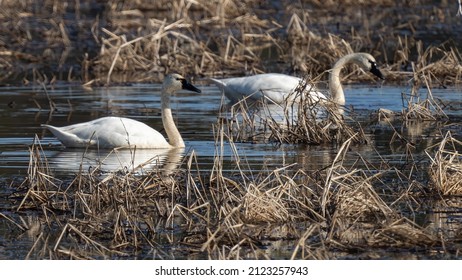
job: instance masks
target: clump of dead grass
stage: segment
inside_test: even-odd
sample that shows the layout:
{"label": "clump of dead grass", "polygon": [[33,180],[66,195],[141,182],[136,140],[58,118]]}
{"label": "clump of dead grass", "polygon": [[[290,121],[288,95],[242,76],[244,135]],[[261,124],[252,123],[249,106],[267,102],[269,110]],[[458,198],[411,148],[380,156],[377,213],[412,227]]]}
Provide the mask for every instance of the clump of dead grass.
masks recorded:
{"label": "clump of dead grass", "polygon": [[[208,259],[270,259],[278,256],[296,259],[332,259],[350,255],[352,250],[359,252],[398,250],[439,248],[450,245],[453,240],[425,228],[412,219],[415,210],[422,206],[423,184],[416,181],[413,171],[421,167],[412,167],[410,173],[401,172],[389,162],[383,161],[377,166],[372,166],[358,154],[351,164],[353,138],[347,139],[337,150],[337,155],[328,165],[318,170],[305,170],[296,164],[284,165],[273,170],[250,170],[245,158],[227,134],[226,124],[222,123],[215,126],[215,153],[213,167],[209,170],[201,169],[198,155],[192,151],[181,169],[166,173],[155,170],[138,174],[132,170],[104,173],[80,171],[74,178],[58,180],[52,176],[40,146],[31,146],[31,165],[28,176],[15,194],[22,201],[17,211],[33,211],[39,216],[42,231],[27,256],[31,258],[110,259],[149,255],[157,259],[191,258]],[[224,152],[226,144],[233,153],[233,164],[225,163]],[[3,215],[11,222],[20,224],[13,218]]]}
{"label": "clump of dead grass", "polygon": [[[404,203],[411,205],[414,204],[418,207],[419,204],[414,201],[416,198],[412,189],[414,184],[409,184],[408,189],[403,191],[399,196],[392,196],[395,201],[387,202],[377,193],[376,186],[372,188],[372,183],[383,175],[379,173],[369,176],[363,173],[361,176],[365,179],[358,180],[360,187],[350,186],[346,187],[346,191],[339,191],[341,205],[346,207],[348,215],[342,215],[343,213],[338,210],[339,215],[337,218],[338,227],[343,227],[344,229],[339,237],[349,244],[360,248],[371,247],[387,247],[391,245],[394,249],[403,248],[408,248],[416,246],[431,246],[439,244],[438,237],[428,233],[426,229],[418,225],[417,223],[402,215],[402,210],[396,207],[397,204]],[[402,177],[405,181],[410,180],[403,174],[394,169],[395,177]],[[386,184],[384,181],[380,184]]]}
{"label": "clump of dead grass", "polygon": [[[207,227],[197,227],[194,240],[189,237],[184,241],[191,246],[200,246],[200,252],[206,253],[208,257],[213,259],[270,258],[267,251],[261,248],[263,240],[269,237],[281,239],[298,235],[292,224],[308,219],[317,220],[321,218],[314,208],[313,199],[316,200],[316,195],[307,183],[314,183],[308,174],[300,170],[294,172],[290,166],[284,167],[271,171],[263,170],[257,174],[250,175],[245,172],[245,161],[241,161],[242,155],[238,154],[233,142],[228,139],[227,143],[235,153],[237,171],[235,175],[228,176],[223,173],[223,162],[222,153],[225,143],[224,129],[217,129],[217,139],[215,163],[211,174],[203,175],[200,170],[194,170],[195,175],[186,181],[191,182],[196,182],[195,177],[205,178],[200,182],[208,186],[202,189],[196,185],[191,188],[198,199],[185,210],[182,206],[181,212],[185,219],[193,221],[200,217],[207,222]],[[282,232],[281,227],[285,228]]]}
{"label": "clump of dead grass", "polygon": [[[264,7],[257,0],[231,1],[151,1],[133,2],[107,1],[103,3],[89,0],[76,2],[47,0],[40,4],[30,0],[18,1],[4,1],[1,29],[5,35],[5,45],[0,46],[0,69],[7,80],[54,82],[60,80],[89,82],[89,84],[106,84],[110,82],[144,82],[149,80],[162,81],[162,73],[173,71],[196,76],[230,76],[266,72],[285,72],[316,76],[324,74],[338,58],[348,53],[362,51],[371,53],[386,67],[387,80],[402,82],[404,76],[412,75],[408,68],[414,62],[418,74],[431,73],[431,83],[446,85],[460,83],[460,65],[461,57],[457,49],[457,42],[447,42],[437,46],[426,46],[414,36],[417,32],[415,26],[420,26],[433,38],[435,30],[429,28],[437,18],[443,25],[450,26],[457,23],[455,18],[448,16],[449,3],[441,3],[430,10],[424,8],[432,3],[427,0],[418,1],[420,5],[405,3],[398,7],[385,0],[368,2],[341,1],[339,14],[338,6],[332,11],[332,1],[326,3],[315,0],[302,3],[287,1],[267,3]],[[370,81],[370,77],[356,70],[354,74],[344,78],[349,81]],[[403,13],[399,19],[389,16],[397,12]],[[448,38],[447,34],[442,32],[441,38]]]}
{"label": "clump of dead grass", "polygon": [[[148,244],[151,248],[155,248],[155,240],[151,237],[157,235],[156,226],[157,220],[167,219],[175,203],[173,199],[181,188],[174,180],[170,179],[175,176],[174,170],[166,172],[155,170],[148,176],[140,176],[135,169],[102,173],[95,170],[88,171],[80,170],[75,177],[63,180],[56,179],[46,165],[46,159],[39,144],[34,144],[31,148],[31,158],[28,176],[18,188],[20,194],[24,191],[21,202],[17,207],[17,211],[31,210],[35,209],[43,212],[46,230],[53,232],[59,232],[58,237],[51,242],[48,235],[42,235],[29,253],[30,257],[85,259],[92,258],[121,258],[131,255],[135,251]],[[47,250],[49,255],[43,256],[43,248],[38,245],[53,246]],[[157,218],[153,219],[154,214]]]}
{"label": "clump of dead grass", "polygon": [[29,150],[30,154],[30,158],[28,170],[28,175],[19,188],[25,187],[27,191],[17,209],[19,210],[37,207],[63,210],[68,207],[65,197],[65,191],[60,188],[61,181],[52,176],[46,159],[44,156],[43,150],[38,139],[36,137],[35,142]]}
{"label": "clump of dead grass", "polygon": [[[438,245],[440,241],[433,235],[402,214],[397,205],[404,204],[415,204],[414,194],[409,190],[396,195],[384,176],[395,176],[401,178],[403,184],[409,179],[402,173],[390,168],[388,162],[382,167],[369,167],[363,158],[356,161],[367,166],[346,166],[345,159],[349,156],[352,139],[347,140],[339,149],[331,164],[320,170],[310,171],[301,169],[295,164],[281,167],[274,170],[247,171],[245,156],[239,154],[234,142],[226,137],[224,126],[217,126],[215,162],[211,171],[201,170],[197,155],[193,151],[188,157],[182,169],[168,173],[169,180],[165,180],[165,173],[155,171],[141,174],[131,171],[100,174],[96,172],[79,172],[74,178],[59,180],[52,177],[46,167],[46,161],[39,145],[31,147],[31,166],[28,177],[19,187],[22,202],[18,210],[38,211],[43,217],[41,228],[54,233],[55,239],[44,233],[40,235],[27,256],[31,258],[69,258],[73,259],[108,258],[130,258],[135,255],[149,253],[153,258],[168,259],[180,257],[219,259],[270,259],[277,250],[289,246],[284,256],[294,258],[325,259],[336,258],[352,249],[365,251],[387,247],[402,249]],[[234,172],[225,171],[223,153],[225,144],[230,146],[235,160]],[[179,235],[168,233],[180,229],[185,232]],[[174,247],[177,252],[172,255],[166,247]]]}
{"label": "clump of dead grass", "polygon": [[[448,131],[440,143],[427,149],[427,155],[429,156],[431,163],[428,171],[432,188],[443,195],[460,195],[462,192],[462,168],[461,155],[459,152],[462,147],[462,142],[459,141],[452,136],[451,132]],[[436,148],[436,152],[429,152]]]}
{"label": "clump of dead grass", "polygon": [[[348,168],[344,166],[343,161],[349,149],[350,142],[348,140],[339,150],[337,156],[330,167],[326,170],[323,177],[324,183],[321,190],[319,204],[319,212],[323,218],[323,222],[318,225],[322,227],[310,227],[302,234],[291,258],[315,258],[320,256],[329,257],[342,256],[341,251],[353,250],[366,253],[373,248],[378,249],[384,247],[396,250],[411,248],[418,246],[433,246],[440,243],[437,237],[429,233],[425,229],[403,215],[396,207],[399,200],[404,200],[409,204],[413,199],[408,200],[404,197],[411,195],[410,191],[399,196],[396,201],[386,201],[391,198],[382,195],[377,191],[380,189],[384,190],[388,188],[386,181],[382,181],[385,172],[376,172],[377,168],[360,168],[353,166]],[[313,241],[316,234],[323,236],[322,246],[313,246]],[[331,253],[325,254],[337,250],[337,255]],[[397,172],[396,176],[403,176]]]}
{"label": "clump of dead grass", "polygon": [[378,194],[371,183],[374,176],[368,177],[360,171],[350,171],[351,176],[346,176],[330,203],[335,206],[335,211],[332,216],[329,238],[333,244],[340,243],[342,247],[346,245],[361,248],[391,246],[394,248],[407,248],[419,245],[432,245],[438,242],[438,238],[426,232],[425,228],[423,228],[407,218],[402,216],[397,210],[389,206]]}
{"label": "clump of dead grass", "polygon": [[340,144],[350,138],[355,143],[366,143],[366,138],[360,124],[355,122],[347,116],[343,115],[344,109],[332,102],[327,100],[314,101],[303,95],[308,87],[312,87],[311,83],[302,82],[294,92],[298,95],[302,97],[299,103],[288,103],[283,105],[283,120],[276,118],[269,112],[269,117],[265,121],[270,131],[269,139],[274,142],[279,143],[289,143],[318,144],[335,143]]}
{"label": "clump of dead grass", "polygon": [[424,83],[444,87],[448,85],[457,84],[460,80],[462,72],[461,64],[462,56],[457,48],[452,42],[448,41],[442,43],[436,46],[434,45],[424,46],[424,42],[420,40],[415,40],[408,38],[397,37],[397,44],[395,54],[394,64],[389,66],[389,74],[387,74],[387,79],[394,80],[398,80],[402,77],[409,77],[414,79],[414,83]]}
{"label": "clump of dead grass", "polygon": [[[413,83],[409,97],[403,94],[403,102],[406,106],[402,113],[403,120],[421,120],[434,121],[448,118],[446,114],[440,105],[438,100],[434,98],[432,92],[431,87],[431,83],[429,82],[430,76],[423,73],[419,75],[416,70],[412,79]],[[426,97],[422,99],[422,95],[420,89],[423,84],[427,92]]]}

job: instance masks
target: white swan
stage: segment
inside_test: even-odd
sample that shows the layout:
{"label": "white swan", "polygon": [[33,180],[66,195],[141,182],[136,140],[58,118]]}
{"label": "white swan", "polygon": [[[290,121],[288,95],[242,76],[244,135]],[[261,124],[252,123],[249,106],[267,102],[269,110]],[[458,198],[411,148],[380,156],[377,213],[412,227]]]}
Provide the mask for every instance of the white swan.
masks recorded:
{"label": "white swan", "polygon": [[[302,80],[301,78],[283,74],[273,73],[267,73],[250,76],[234,78],[220,79],[208,78],[222,90],[227,98],[233,103],[235,103],[244,98],[248,98],[253,101],[260,100],[268,101],[271,103],[281,104],[292,99],[290,95],[299,85]],[[320,99],[327,99],[324,95],[313,88],[309,93],[311,98],[317,101]]]}
{"label": "white swan", "polygon": [[[299,85],[303,79],[283,74],[269,73],[267,74],[262,74],[245,77],[222,79],[216,79],[210,78],[210,80],[220,88],[231,102],[235,102],[246,97],[255,100],[267,99],[274,103],[281,104],[287,101],[297,101],[292,93]],[[332,100],[339,105],[345,105],[345,98],[342,86],[340,80],[340,70],[347,64],[352,63],[356,64],[366,71],[369,71],[383,80],[383,75],[377,67],[375,58],[371,55],[367,53],[353,53],[340,58],[334,65],[330,71],[329,80],[329,88]],[[327,99],[324,94],[318,92],[313,85],[307,85],[306,89],[310,99],[315,102]]]}
{"label": "white swan", "polygon": [[104,117],[91,121],[58,128],[50,125],[42,125],[50,130],[62,143],[65,147],[79,147],[96,146],[103,149],[121,147],[152,148],[170,148],[185,147],[184,142],[174,122],[170,107],[170,95],[175,92],[182,89],[193,91],[200,93],[200,90],[188,82],[180,74],[171,74],[166,76],[163,82],[161,100],[163,125],[169,140],[169,142],[156,130],[141,122],[127,118],[119,117]]}

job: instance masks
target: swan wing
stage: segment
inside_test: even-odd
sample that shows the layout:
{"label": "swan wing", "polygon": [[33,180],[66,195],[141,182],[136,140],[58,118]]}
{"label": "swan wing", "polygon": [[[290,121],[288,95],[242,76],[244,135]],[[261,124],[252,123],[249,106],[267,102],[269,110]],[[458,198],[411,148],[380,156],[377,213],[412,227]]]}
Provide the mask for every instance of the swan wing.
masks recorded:
{"label": "swan wing", "polygon": [[93,145],[97,144],[96,139],[93,137],[82,137],[81,135],[75,134],[71,132],[67,132],[65,129],[49,125],[44,124],[40,125],[47,128],[49,131],[53,132],[52,133],[64,146],[69,147],[84,147],[88,145]]}
{"label": "swan wing", "polygon": [[[247,97],[257,100],[262,98],[267,99],[272,102],[280,104],[284,102],[284,101],[298,99],[295,95],[293,96],[290,95],[299,85],[302,80],[301,78],[283,74],[275,73],[269,73],[265,74],[261,74],[245,77],[222,79],[209,79],[215,84],[224,91],[225,95],[232,101],[236,101],[241,99]],[[306,89],[310,91],[309,96],[316,101],[320,99],[325,99],[325,96],[313,87]]]}

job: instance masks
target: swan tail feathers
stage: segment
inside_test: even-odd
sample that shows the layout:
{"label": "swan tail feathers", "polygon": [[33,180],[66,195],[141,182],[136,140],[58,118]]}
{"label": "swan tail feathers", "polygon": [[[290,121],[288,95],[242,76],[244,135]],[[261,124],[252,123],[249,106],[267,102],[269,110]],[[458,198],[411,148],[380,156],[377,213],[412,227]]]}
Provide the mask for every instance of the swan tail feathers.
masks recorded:
{"label": "swan tail feathers", "polygon": [[64,146],[69,147],[85,147],[89,145],[96,145],[97,143],[97,139],[85,139],[79,138],[77,135],[64,131],[57,127],[49,125],[43,124],[40,126],[47,128]]}
{"label": "swan tail feathers", "polygon": [[226,86],[226,83],[223,81],[219,79],[209,78],[208,79],[208,80],[216,85],[222,89]]}

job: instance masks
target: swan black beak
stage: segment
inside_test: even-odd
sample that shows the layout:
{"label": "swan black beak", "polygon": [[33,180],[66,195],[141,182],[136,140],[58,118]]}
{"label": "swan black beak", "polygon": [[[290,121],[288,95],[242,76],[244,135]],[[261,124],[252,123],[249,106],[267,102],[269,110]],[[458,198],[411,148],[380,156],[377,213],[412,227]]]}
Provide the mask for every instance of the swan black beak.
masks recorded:
{"label": "swan black beak", "polygon": [[371,67],[370,72],[376,76],[383,80],[384,78],[384,77],[380,70],[378,69],[376,64],[375,63],[371,63]]}
{"label": "swan black beak", "polygon": [[182,82],[182,89],[192,91],[199,93],[201,93],[201,90],[196,87],[190,83],[185,79],[183,79]]}

